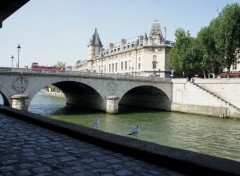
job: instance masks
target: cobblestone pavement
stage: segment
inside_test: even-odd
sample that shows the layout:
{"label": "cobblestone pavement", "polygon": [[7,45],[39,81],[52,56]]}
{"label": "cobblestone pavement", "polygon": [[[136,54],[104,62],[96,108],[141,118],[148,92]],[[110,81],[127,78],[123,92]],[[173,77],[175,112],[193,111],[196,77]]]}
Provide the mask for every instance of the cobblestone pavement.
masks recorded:
{"label": "cobblestone pavement", "polygon": [[47,175],[56,176],[66,175],[77,176],[96,176],[100,175],[105,176],[111,176],[115,175],[122,176],[132,175],[143,176],[161,175],[180,176],[181,174],[173,171],[166,168],[157,166],[140,160],[111,151],[65,135],[28,123],[0,113],[0,176],[6,176],[15,175],[22,176],[32,175],[43,176]]}

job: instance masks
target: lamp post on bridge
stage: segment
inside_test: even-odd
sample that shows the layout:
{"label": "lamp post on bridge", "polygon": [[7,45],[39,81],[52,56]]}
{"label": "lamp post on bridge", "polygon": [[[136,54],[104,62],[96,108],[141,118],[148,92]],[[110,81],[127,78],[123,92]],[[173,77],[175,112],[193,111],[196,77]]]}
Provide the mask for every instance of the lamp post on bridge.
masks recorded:
{"label": "lamp post on bridge", "polygon": [[13,64],[14,56],[12,54],[11,58],[12,62],[12,67],[13,69]]}
{"label": "lamp post on bridge", "polygon": [[18,52],[18,65],[17,63],[18,69],[20,65],[19,62],[19,55],[21,48],[21,46],[19,44],[17,48]]}

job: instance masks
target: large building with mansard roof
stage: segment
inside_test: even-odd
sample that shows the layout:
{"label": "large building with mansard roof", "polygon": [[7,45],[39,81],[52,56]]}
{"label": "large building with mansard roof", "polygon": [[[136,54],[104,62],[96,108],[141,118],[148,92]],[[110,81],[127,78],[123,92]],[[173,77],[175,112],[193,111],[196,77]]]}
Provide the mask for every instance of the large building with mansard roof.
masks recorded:
{"label": "large building with mansard roof", "polygon": [[166,40],[166,28],[164,28],[164,36],[161,29],[159,21],[155,20],[152,25],[149,35],[146,34],[131,38],[127,39],[123,39],[118,43],[110,43],[108,47],[103,47],[100,37],[96,29],[89,43],[88,48],[88,55],[86,61],[78,61],[75,65],[74,70],[79,71],[86,72],[118,74],[124,74],[138,76],[156,76],[164,78],[170,77],[171,72],[171,68],[169,60],[169,52],[172,47],[172,42]]}

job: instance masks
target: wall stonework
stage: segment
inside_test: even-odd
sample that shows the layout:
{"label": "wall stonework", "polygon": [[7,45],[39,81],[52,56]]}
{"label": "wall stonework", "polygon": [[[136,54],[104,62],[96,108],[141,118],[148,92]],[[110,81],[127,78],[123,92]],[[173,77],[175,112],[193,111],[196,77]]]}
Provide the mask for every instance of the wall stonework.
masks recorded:
{"label": "wall stonework", "polygon": [[[224,117],[233,117],[240,118],[240,105],[237,101],[237,99],[240,95],[240,80],[236,79],[224,79],[226,80],[220,79],[201,79],[193,78],[192,82],[185,79],[173,79],[173,94],[172,105],[171,107],[172,111],[179,111],[181,112],[192,113],[210,115]],[[229,91],[232,89],[234,91]]]}
{"label": "wall stonework", "polygon": [[208,90],[215,93],[218,96],[234,105],[238,107],[240,107],[240,85],[240,79],[236,78],[221,78],[219,79],[197,79],[196,78],[195,83]]}

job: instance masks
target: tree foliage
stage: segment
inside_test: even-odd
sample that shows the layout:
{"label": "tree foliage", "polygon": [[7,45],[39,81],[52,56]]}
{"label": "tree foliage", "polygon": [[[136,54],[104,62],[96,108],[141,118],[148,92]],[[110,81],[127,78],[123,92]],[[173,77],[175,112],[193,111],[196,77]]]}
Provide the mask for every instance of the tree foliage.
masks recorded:
{"label": "tree foliage", "polygon": [[170,62],[174,70],[179,73],[186,73],[182,76],[186,76],[191,73],[199,74],[201,71],[205,76],[205,73],[209,73],[213,74],[217,73],[222,69],[226,67],[229,70],[231,66],[235,61],[236,49],[240,47],[240,5],[237,3],[226,6],[216,19],[215,17],[208,26],[201,29],[195,38],[190,36],[189,31],[185,31],[184,29],[178,28],[175,33],[176,42],[174,46],[170,52]]}
{"label": "tree foliage", "polygon": [[211,27],[205,27],[201,29],[197,36],[197,39],[201,54],[201,60],[203,73],[208,72],[206,73],[211,73],[213,74],[219,71],[219,66],[220,66],[222,62],[222,58],[218,59],[218,53],[216,49],[216,45],[213,34],[213,31]]}
{"label": "tree foliage", "polygon": [[64,68],[66,67],[66,63],[64,62],[58,61],[57,64],[54,65],[55,67]]}
{"label": "tree foliage", "polygon": [[176,38],[176,42],[173,49],[171,49],[170,54],[170,62],[175,72],[182,74],[182,76],[186,76],[194,72],[198,72],[200,67],[198,59],[200,54],[199,49],[196,42],[196,39],[192,37],[191,36],[189,32],[190,31],[185,31],[184,29],[178,28],[175,33]]}
{"label": "tree foliage", "polygon": [[216,19],[214,19],[210,25],[213,30],[214,30],[214,37],[216,44],[216,48],[218,51],[218,57],[224,59],[225,64],[224,66],[229,70],[231,66],[235,60],[235,50],[240,47],[240,4],[236,3],[234,3],[234,4],[226,6]]}

